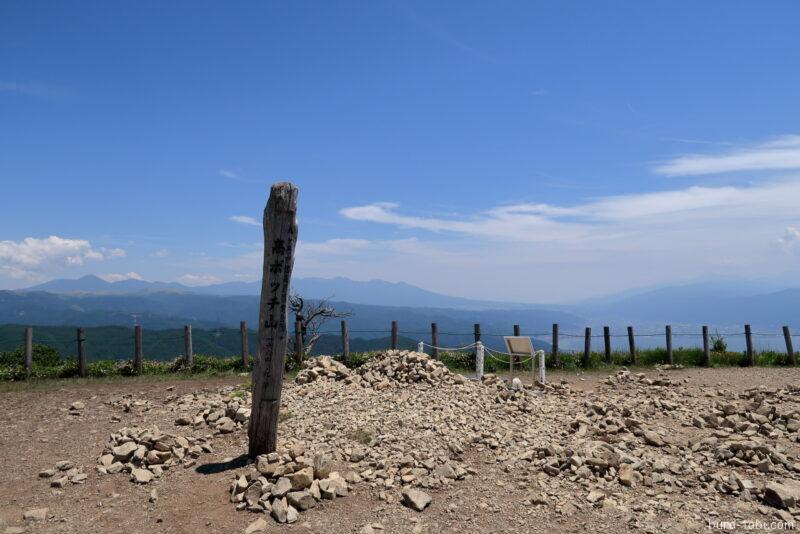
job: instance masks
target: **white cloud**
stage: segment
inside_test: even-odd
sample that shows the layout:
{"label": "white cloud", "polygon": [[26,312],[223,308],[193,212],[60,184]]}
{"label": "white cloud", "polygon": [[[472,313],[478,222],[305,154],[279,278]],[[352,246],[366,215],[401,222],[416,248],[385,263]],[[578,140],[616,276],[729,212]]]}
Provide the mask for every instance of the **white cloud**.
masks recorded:
{"label": "white cloud", "polygon": [[226,169],[221,169],[218,171],[220,175],[226,178],[234,180],[240,180],[241,176],[236,172],[232,170]]}
{"label": "white cloud", "polygon": [[93,249],[89,241],[76,239],[67,239],[56,236],[50,236],[43,239],[28,237],[19,242],[8,240],[0,241],[0,261],[5,265],[14,265],[27,268],[37,268],[50,264],[75,265],[83,265],[86,260],[99,261],[109,258],[123,257],[126,251],[117,248],[111,249]]}
{"label": "white cloud", "polygon": [[800,250],[800,228],[791,226],[785,228],[784,235],[777,240],[779,244],[786,252],[792,252],[796,250]]}
{"label": "white cloud", "polygon": [[221,279],[217,277],[212,275],[200,274],[201,275],[193,274],[185,274],[178,278],[179,282],[185,285],[192,286],[201,286],[213,284],[221,282]]}
{"label": "white cloud", "polygon": [[355,251],[368,248],[371,244],[370,240],[345,238],[336,238],[321,242],[310,242],[300,241],[298,244],[298,253],[329,254],[337,255],[342,254],[349,254]]}
{"label": "white cloud", "polygon": [[153,257],[162,258],[169,256],[169,250],[163,248],[153,252],[152,255]]}
{"label": "white cloud", "polygon": [[229,217],[229,220],[236,223],[255,226],[261,226],[261,224],[254,218],[250,216],[240,215],[234,215]]}
{"label": "white cloud", "polygon": [[130,272],[126,273],[110,273],[99,275],[98,277],[108,282],[115,282],[127,280],[143,280],[142,276],[135,272]]}
{"label": "white cloud", "polygon": [[668,176],[680,176],[714,174],[730,172],[779,170],[800,169],[800,135],[785,135],[757,145],[738,149],[714,155],[692,154],[679,157],[666,162],[656,167],[655,171],[660,174]]}

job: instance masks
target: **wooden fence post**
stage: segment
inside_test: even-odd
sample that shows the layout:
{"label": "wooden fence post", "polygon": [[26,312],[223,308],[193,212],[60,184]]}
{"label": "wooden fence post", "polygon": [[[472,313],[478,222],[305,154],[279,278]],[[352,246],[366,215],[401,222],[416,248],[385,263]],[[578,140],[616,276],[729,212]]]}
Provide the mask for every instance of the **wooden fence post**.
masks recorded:
{"label": "wooden fence post", "polygon": [[711,365],[710,355],[709,334],[709,330],[707,325],[702,326],[703,350],[703,366],[708,367]]}
{"label": "wooden fence post", "polygon": [[[478,352],[477,343],[481,341],[481,327],[479,323],[475,323],[473,328],[474,336],[474,341],[476,345],[474,353],[474,357],[477,365]],[[482,377],[482,371],[481,374]]]}
{"label": "wooden fence post", "polygon": [[134,325],[134,346],[133,369],[135,374],[141,374],[142,370],[143,357],[142,340],[142,325]]}
{"label": "wooden fence post", "polygon": [[796,363],[792,340],[790,331],[789,326],[783,326],[783,333],[785,341],[787,353],[787,361],[788,365],[794,366]]}
{"label": "wooden fence post", "polygon": [[437,360],[439,359],[438,342],[438,327],[437,323],[431,323],[431,337],[432,353],[432,357]]}
{"label": "wooden fence post", "polygon": [[184,325],[184,349],[185,365],[190,368],[193,364],[193,357],[192,334],[192,330],[191,325]]}
{"label": "wooden fence post", "polygon": [[300,321],[295,321],[295,364],[297,369],[300,369],[302,366],[304,355],[304,345],[302,331],[303,323]]}
{"label": "wooden fence post", "polygon": [[[522,368],[520,361],[520,355],[515,355],[509,358],[513,369],[513,366],[519,365],[521,372]],[[520,325],[516,324],[513,327],[513,335],[517,337],[521,336],[521,332]]]}
{"label": "wooden fence post", "polygon": [[25,356],[24,354],[25,361],[26,377],[30,377],[32,373],[33,355],[33,327],[26,327],[24,333],[24,346]]}
{"label": "wooden fence post", "polygon": [[83,328],[77,328],[76,335],[77,350],[78,360],[78,373],[79,377],[86,377],[87,373],[86,363],[85,348],[85,337]]}
{"label": "wooden fence post", "polygon": [[241,354],[241,359],[243,367],[246,369],[249,367],[249,343],[247,326],[246,321],[240,321]]}
{"label": "wooden fence post", "polygon": [[342,350],[342,359],[344,364],[347,364],[349,361],[350,352],[349,345],[349,340],[348,325],[346,320],[342,320],[341,323]]}
{"label": "wooden fence post", "polygon": [[273,184],[264,213],[263,223],[264,237],[264,257],[259,314],[258,345],[252,373],[253,393],[252,407],[248,430],[249,445],[248,453],[251,458],[275,451],[277,439],[277,427],[288,338],[287,319],[288,295],[294,261],[294,254],[297,237],[297,225],[296,220],[298,188],[286,182]]}
{"label": "wooden fence post", "polygon": [[754,355],[752,341],[752,336],[751,325],[747,324],[745,326],[746,352],[747,362],[747,366],[755,366]]}
{"label": "wooden fence post", "polygon": [[611,347],[610,326],[604,326],[603,329],[604,341],[605,359],[607,363],[611,363],[612,359]]}
{"label": "wooden fence post", "polygon": [[585,340],[583,360],[583,368],[588,369],[590,361],[591,349],[591,327],[585,327]]}
{"label": "wooden fence post", "polygon": [[672,329],[671,325],[666,325],[665,329],[666,343],[666,363],[670,365],[674,363],[672,343]]}
{"label": "wooden fence post", "polygon": [[556,368],[560,367],[559,346],[559,325],[556,323],[552,325],[552,352],[553,364]]}
{"label": "wooden fence post", "polygon": [[391,349],[395,351],[398,347],[398,321],[392,321],[391,326]]}
{"label": "wooden fence post", "polygon": [[629,349],[631,358],[631,365],[637,365],[637,358],[635,342],[634,330],[632,326],[628,326],[627,329],[629,345]]}

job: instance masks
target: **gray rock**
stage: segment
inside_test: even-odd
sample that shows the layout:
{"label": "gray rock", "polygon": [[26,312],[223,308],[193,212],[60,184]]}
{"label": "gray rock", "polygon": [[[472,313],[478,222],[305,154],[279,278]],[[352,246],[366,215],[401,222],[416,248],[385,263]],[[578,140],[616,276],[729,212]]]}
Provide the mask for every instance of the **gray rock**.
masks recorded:
{"label": "gray rock", "polygon": [[131,471],[131,480],[136,483],[145,484],[150,482],[153,478],[153,473],[146,469],[136,468]]}
{"label": "gray rock", "polygon": [[289,492],[286,497],[289,504],[301,511],[305,511],[316,506],[317,502],[310,492],[305,490],[303,491],[299,491]]}
{"label": "gray rock", "polygon": [[282,499],[276,499],[272,502],[272,506],[271,515],[276,522],[280,523],[287,523],[288,506],[285,498]]}
{"label": "gray rock", "polygon": [[413,488],[407,488],[402,491],[402,503],[413,510],[421,512],[432,502],[431,496],[420,490]]}
{"label": "gray rock", "polygon": [[764,491],[764,502],[777,508],[791,509],[800,502],[800,482],[792,480],[785,480],[783,483],[771,482],[766,485]]}
{"label": "gray rock", "polygon": [[266,521],[262,518],[258,518],[258,519],[247,526],[245,530],[245,534],[252,534],[258,532],[262,532],[266,530],[268,525]]}
{"label": "gray rock", "polygon": [[23,519],[27,521],[46,521],[49,508],[36,508],[34,509],[29,509],[24,511],[23,515]]}

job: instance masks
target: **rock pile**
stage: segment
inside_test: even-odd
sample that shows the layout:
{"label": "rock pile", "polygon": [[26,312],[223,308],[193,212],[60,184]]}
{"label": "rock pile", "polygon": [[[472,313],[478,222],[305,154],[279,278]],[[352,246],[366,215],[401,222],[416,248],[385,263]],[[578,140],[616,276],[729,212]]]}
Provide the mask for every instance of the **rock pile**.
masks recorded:
{"label": "rock pile", "polygon": [[321,356],[306,360],[303,364],[303,368],[298,374],[295,379],[296,384],[304,384],[312,382],[316,380],[343,380],[350,377],[350,370],[342,363],[333,359],[329,356]]}
{"label": "rock pile", "polygon": [[461,375],[452,373],[442,362],[438,361],[423,353],[404,350],[391,350],[377,354],[356,370],[357,375],[353,381],[365,387],[371,387],[379,391],[387,389],[400,384],[425,384],[429,385],[454,384],[464,384],[467,380]]}
{"label": "rock pile", "polygon": [[216,394],[210,395],[194,394],[188,399],[179,399],[177,403],[179,407],[190,407],[196,409],[194,415],[181,415],[175,421],[176,426],[190,426],[197,427],[206,425],[212,428],[219,434],[228,434],[247,426],[251,410],[249,402],[250,392],[239,391],[235,396],[230,394],[224,395]]}
{"label": "rock pile", "polygon": [[202,453],[212,451],[209,441],[210,437],[198,438],[180,436],[161,432],[156,426],[148,429],[124,428],[111,435],[109,442],[98,461],[97,469],[101,474],[130,473],[132,482],[146,484],[156,477],[160,477],[165,470],[180,465],[190,468]]}
{"label": "rock pile", "polygon": [[83,471],[83,467],[74,465],[74,462],[64,460],[56,463],[54,468],[49,469],[39,472],[38,477],[43,478],[50,479],[50,486],[56,488],[63,488],[70,484],[82,484],[87,480],[88,476]]}
{"label": "rock pile", "polygon": [[349,492],[348,482],[337,472],[331,470],[333,458],[323,453],[307,454],[302,444],[297,444],[282,454],[276,452],[260,456],[256,460],[254,469],[247,473],[238,476],[231,484],[231,502],[236,503],[236,509],[269,514],[277,523],[295,523],[300,512],[316,507],[318,502],[347,496]]}

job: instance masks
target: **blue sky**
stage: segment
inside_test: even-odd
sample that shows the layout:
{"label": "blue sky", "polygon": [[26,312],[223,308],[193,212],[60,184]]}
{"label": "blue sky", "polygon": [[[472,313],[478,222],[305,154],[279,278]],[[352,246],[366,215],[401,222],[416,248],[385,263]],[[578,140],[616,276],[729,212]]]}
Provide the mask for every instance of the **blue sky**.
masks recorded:
{"label": "blue sky", "polygon": [[798,2],[240,2],[5,2],[0,3],[0,287],[24,287],[41,280],[95,273],[114,280],[128,276],[195,284],[257,278],[260,268],[260,217],[271,182],[290,179],[301,187],[297,275],[400,280],[445,293],[479,298],[558,301],[609,293],[634,287],[720,277],[791,279],[800,273],[800,42]]}

